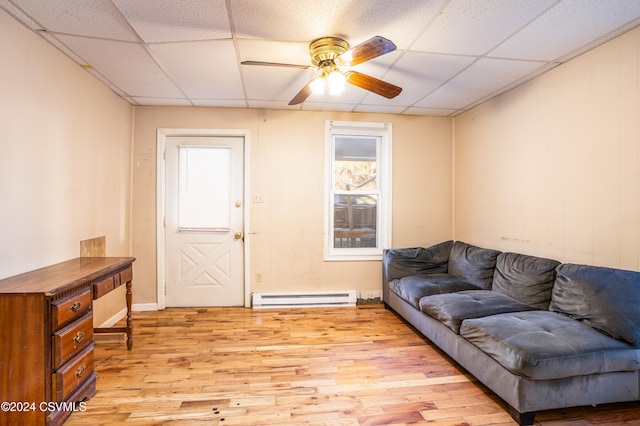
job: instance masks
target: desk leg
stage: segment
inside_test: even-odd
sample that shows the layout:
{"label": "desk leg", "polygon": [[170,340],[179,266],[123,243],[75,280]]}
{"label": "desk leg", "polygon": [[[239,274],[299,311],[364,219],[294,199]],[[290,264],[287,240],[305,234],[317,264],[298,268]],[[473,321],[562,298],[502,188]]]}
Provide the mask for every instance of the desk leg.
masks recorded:
{"label": "desk leg", "polygon": [[133,338],[132,334],[133,326],[132,315],[131,311],[132,307],[132,281],[126,282],[126,295],[127,315],[126,324],[127,346],[128,350],[131,350],[133,345]]}

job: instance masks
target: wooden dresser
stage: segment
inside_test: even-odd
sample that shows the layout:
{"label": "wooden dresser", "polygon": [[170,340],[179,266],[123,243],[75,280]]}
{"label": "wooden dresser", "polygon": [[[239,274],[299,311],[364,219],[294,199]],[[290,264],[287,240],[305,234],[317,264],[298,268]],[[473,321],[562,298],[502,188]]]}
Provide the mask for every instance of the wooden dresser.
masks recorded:
{"label": "wooden dresser", "polygon": [[128,344],[131,345],[131,322],[130,311],[132,268],[133,257],[82,257],[9,278],[0,281],[0,401],[2,405],[0,413],[0,425],[59,425],[75,410],[81,410],[84,403],[79,403],[96,393],[96,374],[94,370],[92,300],[121,284],[127,284],[128,314],[127,324]]}

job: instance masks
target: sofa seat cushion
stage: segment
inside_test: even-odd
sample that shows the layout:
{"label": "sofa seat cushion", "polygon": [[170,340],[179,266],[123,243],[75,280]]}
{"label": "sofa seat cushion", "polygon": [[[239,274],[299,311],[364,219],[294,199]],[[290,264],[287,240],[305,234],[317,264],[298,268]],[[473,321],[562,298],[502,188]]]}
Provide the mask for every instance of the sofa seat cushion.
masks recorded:
{"label": "sofa seat cushion", "polygon": [[636,346],[640,345],[640,272],[584,265],[568,264],[562,264],[557,269],[557,274],[549,310],[569,316],[601,331],[617,339],[622,339]]}
{"label": "sofa seat cushion", "polygon": [[632,371],[640,369],[640,350],[623,341],[614,339],[578,321],[550,311],[530,311],[528,312],[506,313],[481,318],[464,320],[460,329],[460,335],[487,354],[512,373],[536,380],[554,379],[593,374],[624,371]]}
{"label": "sofa seat cushion", "polygon": [[449,257],[448,266],[448,274],[455,276],[476,285],[482,289],[491,289],[492,282],[497,259],[500,251],[478,247],[459,241],[453,243]]}
{"label": "sofa seat cushion", "polygon": [[556,267],[560,265],[558,261],[524,254],[505,252],[498,256],[492,284],[492,290],[506,295],[519,301],[540,309],[547,310],[551,298],[552,289],[556,276]]}
{"label": "sofa seat cushion", "polygon": [[419,310],[419,302],[423,297],[437,294],[441,294],[467,290],[479,290],[478,286],[456,277],[446,274],[432,274],[428,275],[414,275],[401,278],[390,282],[389,287],[393,292]]}
{"label": "sofa seat cushion", "polygon": [[419,303],[421,311],[439,321],[458,334],[463,320],[467,319],[483,317],[496,314],[514,312],[534,310],[534,308],[502,294],[487,290],[469,290],[455,293],[435,295],[428,297],[423,297]]}

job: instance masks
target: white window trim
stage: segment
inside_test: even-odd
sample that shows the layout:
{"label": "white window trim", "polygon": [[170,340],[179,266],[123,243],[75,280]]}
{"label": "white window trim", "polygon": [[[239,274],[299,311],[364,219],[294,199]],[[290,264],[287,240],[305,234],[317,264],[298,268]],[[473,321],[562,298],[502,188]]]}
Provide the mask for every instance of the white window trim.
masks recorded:
{"label": "white window trim", "polygon": [[[388,123],[358,122],[335,121],[327,120],[325,124],[325,192],[324,215],[324,261],[363,261],[382,260],[383,249],[391,247],[392,233],[392,125]],[[378,175],[381,198],[378,202],[379,229],[377,229],[378,241],[378,248],[343,248],[337,249],[333,248],[332,233],[332,173],[333,151],[332,142],[334,134],[370,136],[380,137],[381,141],[378,156]]]}

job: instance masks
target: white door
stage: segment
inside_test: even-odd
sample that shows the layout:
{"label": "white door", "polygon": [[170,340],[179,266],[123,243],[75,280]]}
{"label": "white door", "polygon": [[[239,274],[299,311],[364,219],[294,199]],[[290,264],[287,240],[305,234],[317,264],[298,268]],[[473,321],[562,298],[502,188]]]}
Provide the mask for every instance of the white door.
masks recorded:
{"label": "white door", "polygon": [[165,219],[166,267],[166,307],[244,306],[243,192],[244,184],[243,158],[244,138],[238,137],[191,136],[169,136],[166,140],[166,215]]}

